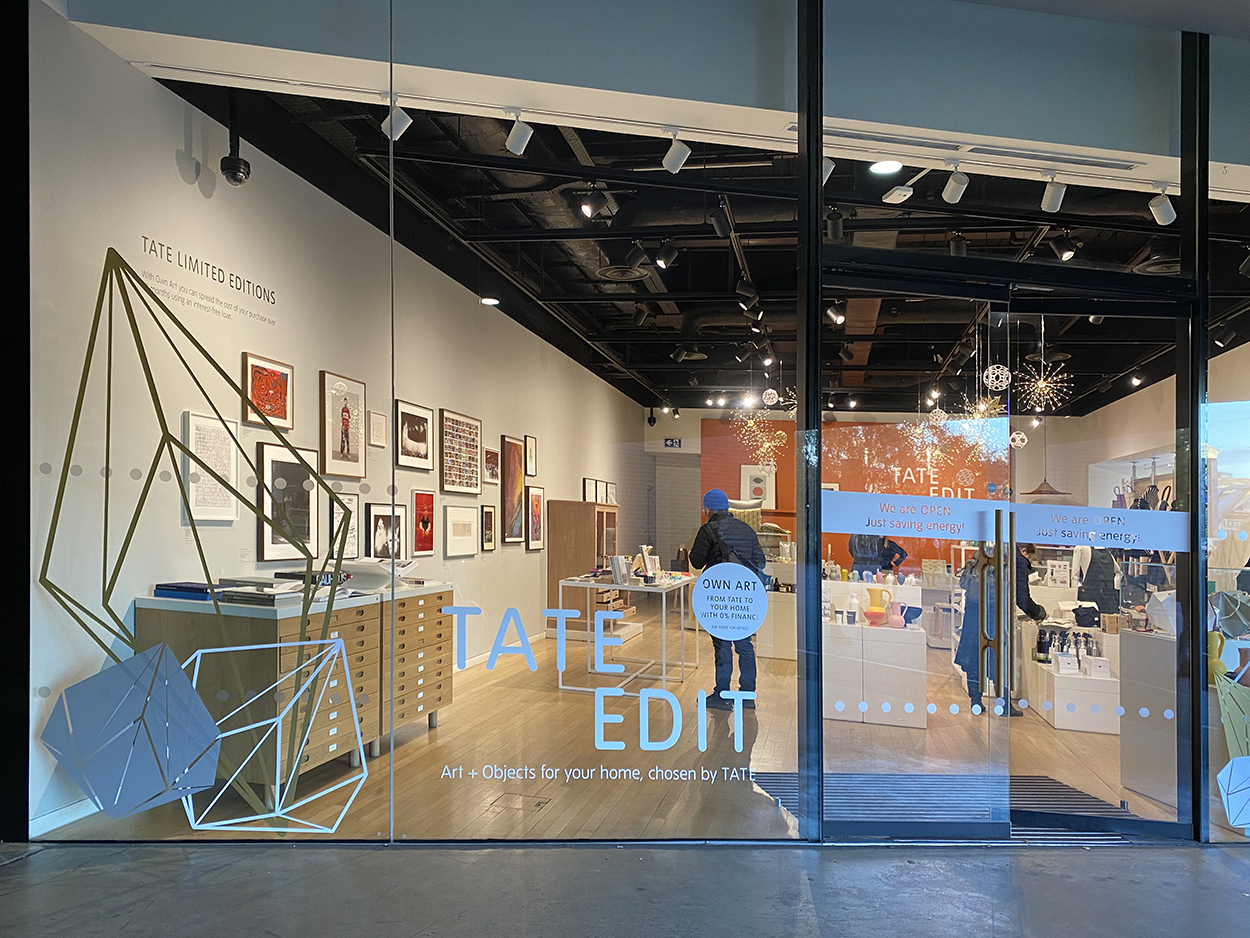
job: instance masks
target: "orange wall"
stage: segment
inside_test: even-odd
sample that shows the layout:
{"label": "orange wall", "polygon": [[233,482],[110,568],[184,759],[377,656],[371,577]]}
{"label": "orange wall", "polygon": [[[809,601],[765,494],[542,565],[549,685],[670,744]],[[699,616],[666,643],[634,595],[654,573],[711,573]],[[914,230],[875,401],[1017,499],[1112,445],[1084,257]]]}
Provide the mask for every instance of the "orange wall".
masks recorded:
{"label": "orange wall", "polygon": [[[940,456],[926,456],[924,443],[918,445],[906,424],[837,422],[825,424],[822,431],[822,482],[838,484],[842,491],[867,491],[926,496],[987,498],[1005,497],[1010,472],[1004,446],[995,447],[988,459],[985,450],[958,433],[940,429],[928,438],[940,446]],[[702,448],[701,469],[702,492],[714,487],[724,489],[731,499],[740,495],[740,465],[754,463],[754,457],[737,440],[730,422],[705,418],[701,423]],[[795,527],[795,422],[774,421],[775,429],[788,433],[791,442],[779,456],[776,480],[776,510],[764,512],[764,519],[793,531]],[[899,538],[898,543],[910,554],[903,569],[919,573],[921,559],[950,560],[950,542],[924,538]],[[823,535],[822,554],[846,566],[850,563],[846,535]]]}

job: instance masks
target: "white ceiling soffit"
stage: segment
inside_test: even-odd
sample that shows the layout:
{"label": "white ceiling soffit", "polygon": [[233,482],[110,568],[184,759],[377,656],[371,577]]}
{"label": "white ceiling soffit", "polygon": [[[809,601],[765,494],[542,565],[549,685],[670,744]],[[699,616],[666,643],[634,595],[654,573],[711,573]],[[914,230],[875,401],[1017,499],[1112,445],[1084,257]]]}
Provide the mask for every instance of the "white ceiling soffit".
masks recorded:
{"label": "white ceiling soffit", "polygon": [[[519,108],[528,121],[661,138],[667,127],[679,127],[682,139],[792,152],[797,148],[795,113],[604,90],[397,64],[393,75],[398,103],[411,108],[509,119],[507,111]],[[1052,171],[1059,182],[1148,193],[1164,183],[1172,195],[1178,192],[1179,159],[1165,156],[1076,147],[1058,147],[1028,140],[969,135],[826,117],[825,153],[834,159],[872,160],[890,158],[921,168],[949,169],[955,160],[967,173],[1046,181]],[[387,102],[387,63],[382,62],[80,23],[79,28],[153,78],[232,86],[266,91],[381,104]],[[1250,166],[1212,163],[1210,192],[1213,198],[1250,203]]]}

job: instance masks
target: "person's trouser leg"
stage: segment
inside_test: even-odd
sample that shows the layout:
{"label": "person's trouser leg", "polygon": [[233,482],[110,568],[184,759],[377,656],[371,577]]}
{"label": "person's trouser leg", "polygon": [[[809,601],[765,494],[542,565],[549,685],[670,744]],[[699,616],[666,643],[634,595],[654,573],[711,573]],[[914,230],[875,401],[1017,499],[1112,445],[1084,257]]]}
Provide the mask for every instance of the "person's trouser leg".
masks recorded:
{"label": "person's trouser leg", "polygon": [[721,691],[730,690],[733,670],[732,642],[718,638],[713,637],[715,669],[715,688],[713,693],[718,699]]}
{"label": "person's trouser leg", "polygon": [[752,637],[748,637],[734,642],[734,646],[738,654],[739,678],[739,690],[744,691],[755,691],[757,670],[755,654]]}

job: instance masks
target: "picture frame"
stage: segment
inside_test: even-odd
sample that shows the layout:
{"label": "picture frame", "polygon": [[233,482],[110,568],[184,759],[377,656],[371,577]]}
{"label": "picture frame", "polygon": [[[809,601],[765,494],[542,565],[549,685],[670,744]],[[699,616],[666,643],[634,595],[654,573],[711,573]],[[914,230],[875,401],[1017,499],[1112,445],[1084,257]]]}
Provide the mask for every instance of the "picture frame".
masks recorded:
{"label": "picture frame", "polygon": [[384,448],[387,444],[387,417],[385,413],[373,411],[368,411],[368,445],[372,447],[379,447]]}
{"label": "picture frame", "polygon": [[445,505],[445,554],[446,558],[474,556],[478,553],[478,511],[476,506]]}
{"label": "picture frame", "polygon": [[394,422],[395,444],[395,466],[431,471],[434,467],[433,443],[434,439],[434,415],[432,409],[401,400],[396,400]]}
{"label": "picture frame", "polygon": [[501,458],[499,449],[483,447],[483,483],[496,485],[500,485],[500,472]]}
{"label": "picture frame", "polygon": [[238,491],[239,422],[228,419],[185,411],[182,420],[183,442],[191,454],[183,453],[182,468],[187,497],[183,507],[184,520],[189,513],[190,520],[231,523],[239,518],[239,498],[205,471],[205,465],[222,478],[231,489]]}
{"label": "picture frame", "polygon": [[387,503],[366,503],[366,546],[367,558],[398,561],[405,559],[403,555],[406,542],[406,506]]}
{"label": "picture frame", "polygon": [[242,384],[246,397],[242,404],[242,421],[248,424],[265,426],[262,413],[272,426],[280,430],[292,430],[294,425],[294,371],[292,365],[249,352],[242,352],[243,376]]}
{"label": "picture frame", "polygon": [[436,519],[435,491],[413,489],[410,498],[412,509],[412,532],[411,557],[430,556],[435,555]]}
{"label": "picture frame", "polygon": [[366,474],[366,430],[367,416],[365,383],[323,369],[320,373],[321,434],[321,474],[363,479]]}
{"label": "picture frame", "polygon": [[526,524],[526,550],[541,550],[545,548],[545,493],[543,487],[533,486],[525,486]]}
{"label": "picture frame", "polygon": [[607,504],[607,482],[603,480],[596,480],[596,502],[602,504]]}
{"label": "picture frame", "polygon": [[492,504],[482,504],[481,509],[481,522],[480,526],[481,538],[481,550],[486,553],[497,549],[497,508]]}
{"label": "picture frame", "polygon": [[612,505],[617,505],[617,486],[615,482],[608,482],[606,485],[606,503]]}
{"label": "picture frame", "polygon": [[537,474],[537,438],[527,435],[524,437],[525,453],[525,476],[534,478]]}
{"label": "picture frame", "polygon": [[[357,560],[360,556],[359,534],[360,512],[360,498],[359,494],[336,493],[338,499],[342,501],[351,514],[349,520],[343,560]],[[334,497],[330,497],[330,520],[328,553],[333,551],[344,513]]]}
{"label": "picture frame", "polygon": [[482,489],[481,474],[481,434],[482,424],[479,419],[440,407],[439,415],[440,483],[441,490],[448,493],[469,494],[480,494]]}
{"label": "picture frame", "polygon": [[502,543],[523,543],[525,539],[524,456],[524,440],[504,435],[501,439],[501,514],[500,539]]}
{"label": "picture frame", "polygon": [[582,484],[582,501],[592,502],[596,501],[596,479],[583,477]]}
{"label": "picture frame", "polygon": [[765,510],[774,510],[776,506],[775,473],[771,472],[765,472],[762,466],[742,464],[740,468],[740,498],[745,501],[762,500],[761,508]]}
{"label": "picture frame", "polygon": [[[257,443],[257,466],[259,473],[256,504],[260,506],[264,517],[257,516],[257,544],[256,557],[259,562],[304,559],[306,555],[288,538],[279,532],[277,525],[283,525],[301,542],[313,557],[319,556],[320,524],[323,516],[321,502],[322,489],[317,483],[315,472],[317,454],[315,450],[298,448],[294,450],[308,466],[301,464],[288,447],[275,443]],[[276,525],[265,524],[264,518],[272,519]]]}

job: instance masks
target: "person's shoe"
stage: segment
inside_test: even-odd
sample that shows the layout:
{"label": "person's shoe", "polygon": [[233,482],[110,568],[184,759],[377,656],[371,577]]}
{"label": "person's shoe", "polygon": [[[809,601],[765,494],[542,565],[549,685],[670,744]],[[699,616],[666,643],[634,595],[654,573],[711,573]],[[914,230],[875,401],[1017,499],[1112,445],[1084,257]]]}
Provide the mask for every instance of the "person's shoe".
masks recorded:
{"label": "person's shoe", "polygon": [[706,705],[708,709],[729,711],[727,710],[732,710],[732,704],[730,701],[720,697],[715,692],[707,696]]}

